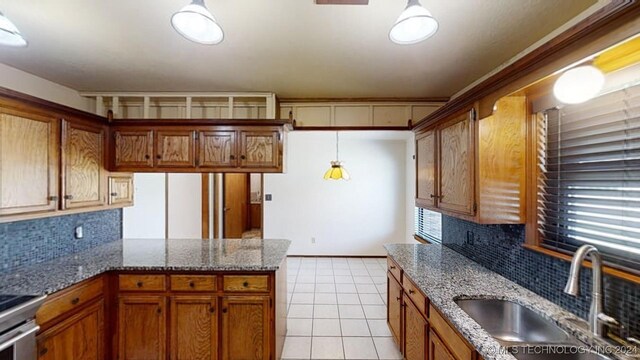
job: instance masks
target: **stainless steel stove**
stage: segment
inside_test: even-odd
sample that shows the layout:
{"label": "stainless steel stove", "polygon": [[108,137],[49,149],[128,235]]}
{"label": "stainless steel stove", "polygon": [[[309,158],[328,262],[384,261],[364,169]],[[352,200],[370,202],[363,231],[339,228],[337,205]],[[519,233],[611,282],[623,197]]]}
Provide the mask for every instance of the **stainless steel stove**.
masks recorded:
{"label": "stainless steel stove", "polygon": [[46,296],[4,295],[0,295],[0,360],[36,360],[36,342],[35,335],[39,328],[35,321],[35,316],[36,312],[43,302]]}

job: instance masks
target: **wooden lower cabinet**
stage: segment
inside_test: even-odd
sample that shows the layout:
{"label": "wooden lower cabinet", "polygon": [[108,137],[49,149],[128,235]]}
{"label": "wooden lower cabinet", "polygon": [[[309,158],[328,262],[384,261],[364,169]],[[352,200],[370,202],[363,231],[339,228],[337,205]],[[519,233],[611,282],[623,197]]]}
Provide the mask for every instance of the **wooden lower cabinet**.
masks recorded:
{"label": "wooden lower cabinet", "polygon": [[71,360],[75,359],[90,360],[104,360],[104,301],[100,299],[84,309],[47,329],[37,336],[37,351],[39,360]]}
{"label": "wooden lower cabinet", "polygon": [[428,331],[428,324],[421,313],[406,294],[404,295],[403,304],[403,314],[404,332],[403,351],[405,359],[410,360],[426,360],[428,357],[427,344],[429,336]]}
{"label": "wooden lower cabinet", "polygon": [[270,300],[269,296],[224,296],[222,299],[222,341],[221,343],[223,360],[234,360],[269,359],[270,353],[270,348],[269,329],[271,328],[270,319]]}
{"label": "wooden lower cabinet", "polygon": [[170,333],[170,352],[172,360],[216,360],[218,351],[217,345],[218,333],[217,329],[218,319],[216,300],[216,296],[180,295],[171,296],[170,305],[171,320]]}
{"label": "wooden lower cabinet", "polygon": [[120,360],[145,360],[166,359],[166,326],[167,322],[166,307],[166,298],[163,296],[147,295],[120,295],[118,305],[118,335],[119,349],[118,351]]}
{"label": "wooden lower cabinet", "polygon": [[435,332],[431,331],[429,334],[429,360],[458,360],[450,352],[439,337]]}
{"label": "wooden lower cabinet", "polygon": [[402,345],[402,287],[389,271],[387,275],[388,277],[387,301],[388,307],[387,316],[387,320],[393,339],[401,349]]}

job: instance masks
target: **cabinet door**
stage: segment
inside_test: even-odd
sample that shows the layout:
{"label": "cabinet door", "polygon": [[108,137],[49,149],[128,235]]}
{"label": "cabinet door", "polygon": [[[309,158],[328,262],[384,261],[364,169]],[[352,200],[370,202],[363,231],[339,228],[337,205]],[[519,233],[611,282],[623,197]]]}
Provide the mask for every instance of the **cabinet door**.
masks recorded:
{"label": "cabinet door", "polygon": [[465,112],[444,124],[439,131],[440,136],[439,151],[439,167],[440,171],[438,176],[439,192],[438,207],[442,209],[467,214],[473,214],[474,191],[474,127],[474,123],[471,119],[470,113]]}
{"label": "cabinet door", "polygon": [[126,360],[143,360],[166,359],[166,320],[165,298],[161,296],[128,295],[119,297],[118,318],[118,325],[119,359]]}
{"label": "cabinet door", "polygon": [[128,130],[124,131],[120,130],[113,131],[114,141],[114,149],[113,153],[115,157],[114,164],[115,168],[149,168],[153,167],[153,161],[152,157],[153,151],[153,131],[149,130]]}
{"label": "cabinet door", "polygon": [[195,167],[195,131],[165,130],[156,131],[156,166],[161,167]]}
{"label": "cabinet door", "polygon": [[199,134],[198,164],[200,168],[231,168],[237,166],[236,151],[236,131],[200,131]]}
{"label": "cabinet door", "polygon": [[46,330],[37,337],[37,351],[39,360],[65,360],[72,359],[95,360],[100,360],[104,358],[104,309],[103,300],[99,300],[94,304],[74,315]]}
{"label": "cabinet door", "polygon": [[428,355],[427,348],[427,343],[428,337],[427,322],[420,313],[418,309],[408,297],[404,294],[404,312],[403,316],[404,328],[404,356],[406,360],[426,360]]}
{"label": "cabinet door", "polygon": [[64,121],[62,138],[63,146],[63,196],[64,200],[63,204],[65,209],[105,205],[107,193],[104,160],[104,145],[105,129],[100,126],[86,125]]}
{"label": "cabinet door", "polygon": [[388,279],[387,304],[387,322],[394,339],[394,340],[401,350],[402,348],[402,305],[402,287],[389,271],[387,274]]}
{"label": "cabinet door", "polygon": [[280,136],[280,132],[276,130],[272,131],[241,131],[240,167],[249,168],[269,168],[278,169],[280,161],[280,144],[279,140]]}
{"label": "cabinet door", "polygon": [[109,174],[109,205],[120,205],[133,206],[133,174]]}
{"label": "cabinet door", "polygon": [[442,341],[434,331],[430,331],[429,338],[429,360],[457,360],[449,351],[446,347]]}
{"label": "cabinet door", "polygon": [[222,300],[222,357],[224,360],[233,359],[268,359],[270,354],[269,337],[270,321],[269,300],[269,296],[225,296]]}
{"label": "cabinet door", "polygon": [[416,136],[416,143],[415,147],[416,155],[416,204],[420,206],[435,207],[436,205],[436,143],[435,131],[432,130]]}
{"label": "cabinet door", "polygon": [[56,211],[58,189],[59,129],[57,119],[5,109],[0,109],[0,215],[27,213],[41,211]]}
{"label": "cabinet door", "polygon": [[176,360],[208,360],[217,358],[217,319],[216,298],[211,296],[188,296],[175,296],[171,297],[171,325],[170,329],[171,353],[171,359]]}

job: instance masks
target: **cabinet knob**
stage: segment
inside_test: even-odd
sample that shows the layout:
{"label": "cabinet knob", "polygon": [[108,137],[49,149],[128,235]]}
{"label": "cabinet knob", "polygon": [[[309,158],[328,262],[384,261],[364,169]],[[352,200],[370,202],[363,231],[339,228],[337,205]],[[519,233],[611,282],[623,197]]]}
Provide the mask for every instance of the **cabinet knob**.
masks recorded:
{"label": "cabinet knob", "polygon": [[401,297],[396,297],[396,301],[400,301]]}
{"label": "cabinet knob", "polygon": [[49,196],[48,199],[50,201],[56,201],[58,200],[58,196]]}
{"label": "cabinet knob", "polygon": [[192,280],[191,282],[190,280],[189,285],[191,288],[195,288],[195,284]]}
{"label": "cabinet knob", "polygon": [[141,281],[140,281],[136,283],[137,287],[141,288],[143,286],[143,282]]}
{"label": "cabinet knob", "polygon": [[230,157],[230,160],[234,160],[235,159],[235,155],[230,155],[229,159]]}
{"label": "cabinet knob", "polygon": [[396,269],[396,266],[392,266],[394,265],[390,266],[390,269]]}
{"label": "cabinet knob", "polygon": [[112,192],[110,195],[113,197],[116,197],[118,194],[116,192]]}
{"label": "cabinet knob", "polygon": [[246,280],[243,284],[244,287],[248,287],[249,284]]}
{"label": "cabinet knob", "polygon": [[156,156],[157,159],[161,159],[163,157],[159,154],[157,155]]}
{"label": "cabinet knob", "polygon": [[409,294],[413,294],[416,292],[414,290],[410,289],[409,292]]}
{"label": "cabinet knob", "polygon": [[66,195],[65,194],[64,199],[68,200],[72,200],[73,199],[73,195]]}
{"label": "cabinet knob", "polygon": [[162,309],[160,308],[161,307],[157,308],[157,314],[161,314],[162,313]]}
{"label": "cabinet knob", "polygon": [[244,159],[242,160],[246,159],[246,156],[245,155],[241,155],[241,159]]}
{"label": "cabinet knob", "polygon": [[223,308],[222,311],[223,313],[227,313],[227,308]]}
{"label": "cabinet knob", "polygon": [[79,303],[80,299],[81,298],[77,297],[73,299],[72,298],[71,303],[73,305],[77,305]]}
{"label": "cabinet knob", "polygon": [[150,157],[148,154],[144,156],[146,158],[144,159],[148,159],[146,160],[150,159]]}
{"label": "cabinet knob", "polygon": [[210,307],[209,311],[211,312],[209,313],[215,313],[215,308],[214,307]]}

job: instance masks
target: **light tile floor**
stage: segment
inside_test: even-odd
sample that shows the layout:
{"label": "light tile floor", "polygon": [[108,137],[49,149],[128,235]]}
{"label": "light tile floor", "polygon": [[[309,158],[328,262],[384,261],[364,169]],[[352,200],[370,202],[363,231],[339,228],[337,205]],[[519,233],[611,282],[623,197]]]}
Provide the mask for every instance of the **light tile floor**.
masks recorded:
{"label": "light tile floor", "polygon": [[289,302],[288,317],[288,332],[284,348],[283,359],[403,359],[392,339],[386,321],[386,260],[382,258],[301,258],[293,257],[288,259],[287,277]]}

